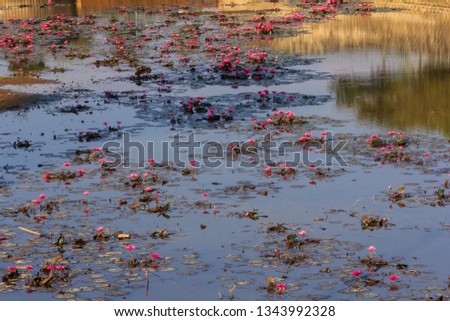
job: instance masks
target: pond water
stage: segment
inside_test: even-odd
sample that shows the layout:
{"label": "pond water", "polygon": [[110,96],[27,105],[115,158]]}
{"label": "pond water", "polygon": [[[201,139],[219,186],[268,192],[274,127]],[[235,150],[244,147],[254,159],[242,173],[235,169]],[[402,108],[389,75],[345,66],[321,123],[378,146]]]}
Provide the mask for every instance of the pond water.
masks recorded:
{"label": "pond water", "polygon": [[[319,5],[298,6],[293,1],[122,1],[56,2],[24,1],[0,1],[1,39],[13,39],[15,47],[2,40],[0,95],[33,94],[33,104],[0,112],[0,269],[4,278],[0,286],[0,300],[405,300],[448,299],[449,237],[449,188],[450,84],[449,15],[445,9],[439,14],[418,10],[375,8],[357,4],[339,6],[337,16],[332,8]],[[207,166],[204,144],[213,141],[225,146],[218,166]],[[164,151],[163,145],[172,143],[177,132],[185,142],[194,133],[199,148]],[[107,142],[120,143],[124,164],[114,169],[107,164],[116,154],[106,151]],[[269,132],[274,143],[286,149],[274,149],[270,160],[264,157],[263,143]],[[294,158],[329,161],[321,166],[292,166]],[[326,158],[339,141],[347,142],[334,159]],[[178,155],[186,163],[182,167],[171,164]],[[32,204],[42,194],[47,195],[41,204]],[[93,149],[103,146],[105,155]],[[131,238],[118,238],[119,231]],[[127,138],[135,144],[123,145]],[[146,162],[154,157],[156,164]]]}

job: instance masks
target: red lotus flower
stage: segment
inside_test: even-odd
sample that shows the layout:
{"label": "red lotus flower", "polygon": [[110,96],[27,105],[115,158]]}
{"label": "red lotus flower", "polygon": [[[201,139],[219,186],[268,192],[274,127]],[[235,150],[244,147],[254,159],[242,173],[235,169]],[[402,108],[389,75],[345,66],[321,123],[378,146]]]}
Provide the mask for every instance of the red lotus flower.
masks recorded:
{"label": "red lotus flower", "polygon": [[38,205],[42,203],[42,200],[32,200],[32,202],[34,205]]}
{"label": "red lotus flower", "polygon": [[276,283],[276,288],[278,293],[284,293],[286,290],[286,284],[284,284],[278,283],[277,285]]}
{"label": "red lotus flower", "polygon": [[356,271],[352,271],[351,274],[351,275],[355,276],[359,276],[362,272],[361,270],[354,270]]}

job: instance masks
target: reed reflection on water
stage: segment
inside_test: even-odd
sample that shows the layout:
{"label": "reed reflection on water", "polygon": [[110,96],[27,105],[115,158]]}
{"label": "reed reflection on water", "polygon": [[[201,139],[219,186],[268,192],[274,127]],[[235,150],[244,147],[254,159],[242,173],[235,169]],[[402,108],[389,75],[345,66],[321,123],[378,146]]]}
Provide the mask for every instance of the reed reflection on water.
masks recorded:
{"label": "reed reflection on water", "polygon": [[449,90],[450,86],[450,70],[447,64],[441,69],[434,65],[432,67],[426,66],[411,73],[386,74],[381,69],[368,76],[361,77],[348,75],[339,76],[333,83],[332,87],[336,94],[338,107],[348,107],[355,108],[358,119],[377,124],[382,124],[389,128],[407,130],[411,128],[419,128],[428,131],[437,131],[450,137],[450,118],[449,114],[450,100]]}
{"label": "reed reflection on water", "polygon": [[[354,108],[358,118],[364,121],[401,129],[418,128],[428,131],[437,131],[450,137],[450,115],[448,111],[450,107],[450,36],[447,29],[450,24],[450,14],[434,14],[403,12],[373,14],[369,17],[355,16],[339,16],[336,21],[305,26],[309,33],[287,38],[275,39],[266,46],[305,56],[318,56],[328,58],[338,54],[344,60],[343,65],[347,66],[346,70],[339,69],[337,77],[332,81],[331,88],[335,93],[338,107]],[[355,68],[364,72],[354,72]]]}
{"label": "reed reflection on water", "polygon": [[53,0],[54,5],[48,7],[48,0],[0,0],[0,20],[14,18],[24,19],[45,17],[52,14],[63,14],[71,16],[79,16],[90,13],[98,13],[122,6],[130,7],[131,6],[146,6],[158,8],[166,6],[173,6],[177,5],[184,6],[193,6],[203,8],[217,8],[219,0]]}

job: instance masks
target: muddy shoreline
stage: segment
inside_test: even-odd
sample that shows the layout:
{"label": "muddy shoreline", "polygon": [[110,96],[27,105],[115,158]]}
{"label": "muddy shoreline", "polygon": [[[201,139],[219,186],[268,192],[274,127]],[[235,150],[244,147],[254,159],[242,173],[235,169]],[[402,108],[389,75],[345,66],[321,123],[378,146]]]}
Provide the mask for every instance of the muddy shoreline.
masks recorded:
{"label": "muddy shoreline", "polygon": [[[0,106],[0,110],[19,109],[35,106],[37,103],[42,102],[49,99],[43,95],[33,94],[26,93],[26,86],[31,85],[39,85],[44,86],[50,84],[55,84],[56,82],[52,80],[48,80],[44,79],[27,77],[0,77]],[[1,87],[5,86],[9,86],[20,87],[19,91],[7,89],[7,90],[1,88]]]}

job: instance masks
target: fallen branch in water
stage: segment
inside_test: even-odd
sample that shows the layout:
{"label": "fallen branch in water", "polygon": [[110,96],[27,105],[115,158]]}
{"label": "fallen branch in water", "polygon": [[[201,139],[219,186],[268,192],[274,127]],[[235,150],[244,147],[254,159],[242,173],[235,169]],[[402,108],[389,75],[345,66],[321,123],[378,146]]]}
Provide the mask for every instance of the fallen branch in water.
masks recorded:
{"label": "fallen branch in water", "polygon": [[41,233],[35,231],[19,226],[19,229],[26,232],[34,235],[41,236]]}

